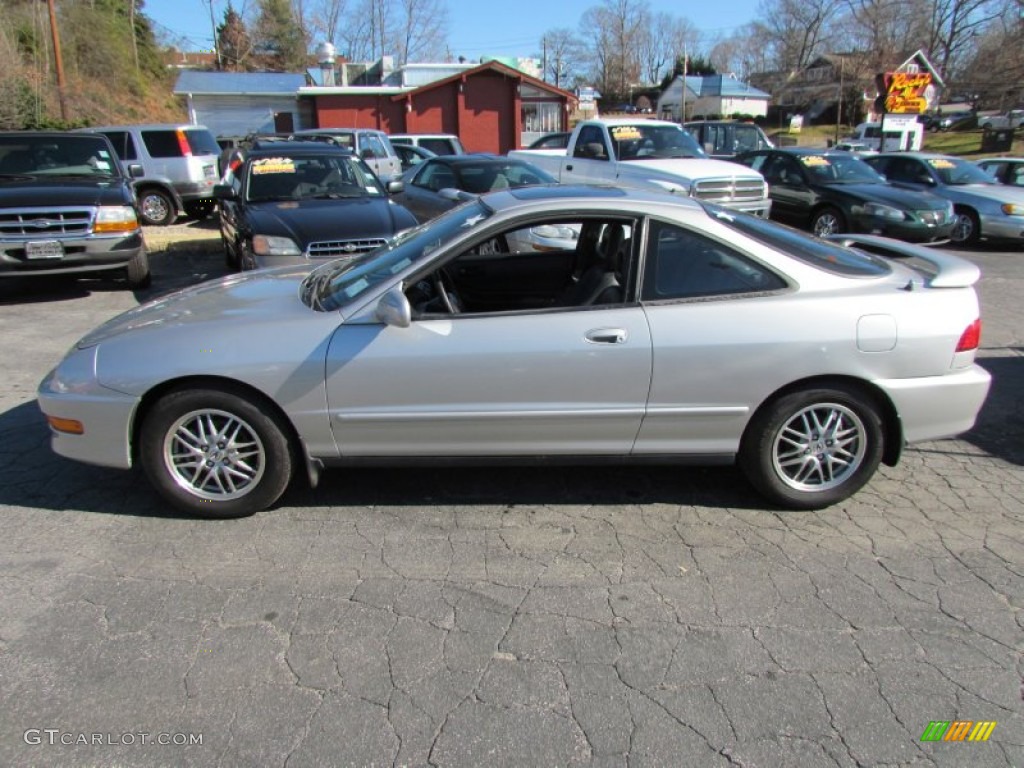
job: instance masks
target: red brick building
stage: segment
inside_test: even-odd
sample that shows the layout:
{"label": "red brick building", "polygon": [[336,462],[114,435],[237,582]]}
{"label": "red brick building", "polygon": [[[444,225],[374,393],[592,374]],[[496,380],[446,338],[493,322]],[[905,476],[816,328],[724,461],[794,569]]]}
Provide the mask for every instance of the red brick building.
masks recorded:
{"label": "red brick building", "polygon": [[300,89],[298,97],[312,100],[316,127],[352,127],[375,128],[389,133],[448,133],[458,135],[467,151],[503,154],[522,145],[523,137],[554,131],[568,130],[568,116],[575,105],[574,95],[498,62],[491,61],[457,74],[414,88],[390,86],[314,86]]}

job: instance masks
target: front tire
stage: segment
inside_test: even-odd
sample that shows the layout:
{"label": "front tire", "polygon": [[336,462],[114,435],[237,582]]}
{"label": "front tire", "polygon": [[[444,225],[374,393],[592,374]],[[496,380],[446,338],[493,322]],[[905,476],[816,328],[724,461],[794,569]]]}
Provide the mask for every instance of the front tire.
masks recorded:
{"label": "front tire", "polygon": [[883,453],[883,430],[878,408],[870,398],[854,388],[837,386],[807,389],[784,395],[762,407],[748,425],[741,445],[738,461],[742,470],[757,490],[771,501],[786,508],[804,510],[820,509],[845,500],[866,484],[876,471]]}
{"label": "front tire", "polygon": [[140,459],[147,477],[161,495],[177,508],[194,515],[212,518],[233,518],[247,516],[267,508],[279,499],[289,484],[295,463],[286,427],[270,408],[248,395],[228,389],[178,389],[162,397],[146,415],[140,433]]}
{"label": "front tire", "polygon": [[846,231],[846,224],[843,214],[837,209],[833,207],[825,207],[814,214],[812,219],[811,226],[812,232],[819,237],[825,237],[829,235],[842,233]]}
{"label": "front tire", "polygon": [[152,278],[147,253],[143,251],[133,257],[125,267],[125,273],[128,287],[133,290],[140,289],[145,289],[151,286]]}
{"label": "front tire", "polygon": [[955,214],[955,222],[950,235],[950,241],[954,244],[960,246],[971,246],[976,244],[980,238],[980,222],[976,213],[968,209],[956,209]]}
{"label": "front tire", "polygon": [[174,222],[176,215],[176,207],[174,201],[168,193],[158,188],[146,188],[139,193],[139,209],[141,218],[144,224],[156,226],[167,226]]}

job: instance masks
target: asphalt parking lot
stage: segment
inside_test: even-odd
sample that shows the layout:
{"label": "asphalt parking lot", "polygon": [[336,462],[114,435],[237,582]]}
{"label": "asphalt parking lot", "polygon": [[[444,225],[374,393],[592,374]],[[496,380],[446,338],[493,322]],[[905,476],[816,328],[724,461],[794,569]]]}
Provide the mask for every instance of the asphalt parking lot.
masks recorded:
{"label": "asphalt parking lot", "polygon": [[[355,766],[1024,766],[1024,252],[981,248],[964,254],[982,267],[983,364],[994,376],[993,390],[975,429],[961,438],[918,445],[847,503],[815,513],[774,512],[729,468],[359,470],[329,472],[316,492],[295,485],[277,509],[239,521],[185,519],[167,511],[140,475],[78,465],[51,454],[47,429],[34,401],[35,386],[77,338],[107,318],[161,292],[226,273],[212,223],[150,232],[154,287],[136,296],[110,281],[9,281],[0,283],[0,356],[6,385],[0,394],[0,766]],[[932,721],[995,722],[988,741],[921,741]]]}

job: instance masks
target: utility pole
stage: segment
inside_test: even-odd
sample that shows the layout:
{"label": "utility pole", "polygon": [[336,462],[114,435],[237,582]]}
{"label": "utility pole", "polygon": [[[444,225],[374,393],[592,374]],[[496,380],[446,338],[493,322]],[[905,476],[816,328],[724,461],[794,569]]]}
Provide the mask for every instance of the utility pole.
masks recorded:
{"label": "utility pole", "polygon": [[211,24],[213,36],[213,44],[218,70],[222,70],[222,59],[219,47],[219,43],[213,5],[214,0],[207,0],[210,11]]}
{"label": "utility pole", "polygon": [[681,83],[682,87],[681,96],[681,107],[680,124],[685,123],[686,119],[686,93],[687,85],[686,81],[687,73],[687,49],[684,42],[683,58],[682,77]]}
{"label": "utility pole", "polygon": [[55,63],[59,104],[62,122],[67,123],[68,119],[67,108],[65,98],[65,81],[60,40],[56,17],[55,4],[54,0],[47,0],[52,39],[54,48]]}
{"label": "utility pole", "polygon": [[840,58],[840,76],[839,89],[837,103],[837,111],[835,137],[835,143],[838,144],[840,137],[840,127],[842,116],[843,90],[844,88],[844,68],[845,58]]}

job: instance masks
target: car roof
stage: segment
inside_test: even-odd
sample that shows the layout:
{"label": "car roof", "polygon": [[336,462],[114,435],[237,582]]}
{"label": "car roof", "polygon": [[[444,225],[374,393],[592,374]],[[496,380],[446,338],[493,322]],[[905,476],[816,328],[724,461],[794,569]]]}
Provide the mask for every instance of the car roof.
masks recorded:
{"label": "car roof", "polygon": [[608,206],[611,211],[627,196],[633,202],[648,204],[652,207],[659,206],[679,207],[698,211],[703,207],[691,198],[668,194],[658,191],[649,191],[618,186],[604,185],[543,184],[516,187],[486,194],[482,196],[487,206],[496,212],[527,202],[535,203],[541,208],[545,202],[560,200],[570,200],[581,205],[595,204]]}
{"label": "car roof", "polygon": [[959,160],[964,160],[956,156],[939,153],[900,151],[889,151],[876,154],[872,156],[873,158],[884,157],[907,157],[920,160],[938,159]]}
{"label": "car roof", "polygon": [[343,133],[368,133],[381,134],[384,132],[377,129],[367,128],[335,127],[329,128],[305,129],[291,132],[291,135],[328,135]]}
{"label": "car roof", "polygon": [[93,131],[134,129],[143,130],[210,130],[204,125],[187,124],[173,123],[163,123],[159,124],[120,124],[97,126],[91,126],[77,130],[85,132]]}
{"label": "car roof", "polygon": [[519,164],[524,163],[521,159],[498,155],[491,153],[469,153],[460,155],[441,155],[436,158],[431,158],[431,162],[440,162],[449,165],[465,165],[485,163],[502,164],[506,164],[510,163]]}
{"label": "car roof", "polygon": [[255,145],[248,151],[247,156],[288,155],[334,155],[344,157],[355,157],[351,150],[327,143],[321,142],[286,141],[275,141]]}

